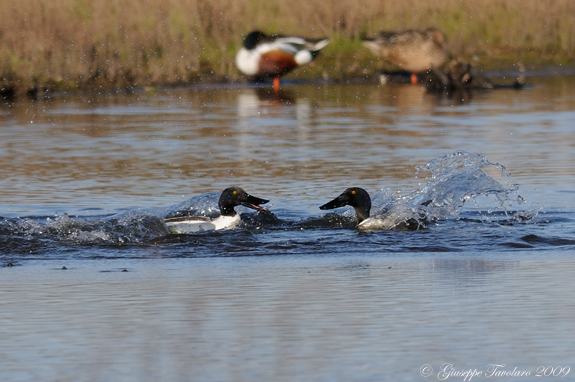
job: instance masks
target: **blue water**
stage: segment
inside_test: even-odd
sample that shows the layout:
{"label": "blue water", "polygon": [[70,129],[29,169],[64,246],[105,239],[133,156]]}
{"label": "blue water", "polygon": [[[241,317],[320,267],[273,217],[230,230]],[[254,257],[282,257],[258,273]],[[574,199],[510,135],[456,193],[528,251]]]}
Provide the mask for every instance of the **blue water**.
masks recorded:
{"label": "blue water", "polygon": [[[522,90],[499,90],[454,97],[431,95],[417,85],[287,85],[279,96],[265,89],[238,87],[198,88],[124,94],[65,94],[35,101],[21,99],[0,105],[0,373],[3,381],[219,380],[422,380],[420,366],[430,364],[434,380],[445,362],[460,370],[473,368],[485,372],[493,362],[536,374],[538,367],[572,366],[570,353],[575,344],[572,301],[575,239],[575,144],[572,138],[575,124],[575,77],[528,77],[531,86]],[[217,195],[229,185],[241,186],[253,195],[270,200],[266,214],[238,206],[244,223],[234,230],[173,236],[163,224],[163,217],[178,212],[217,216]],[[399,224],[368,232],[358,231],[351,207],[325,212],[318,208],[352,185],[366,189],[373,199],[372,215],[417,225]],[[533,376],[513,380],[541,380]]]}

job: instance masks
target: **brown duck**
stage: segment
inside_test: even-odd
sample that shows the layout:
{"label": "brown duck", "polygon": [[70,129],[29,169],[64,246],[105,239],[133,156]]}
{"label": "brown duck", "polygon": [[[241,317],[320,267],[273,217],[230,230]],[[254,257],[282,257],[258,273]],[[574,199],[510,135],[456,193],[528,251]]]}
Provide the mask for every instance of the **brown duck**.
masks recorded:
{"label": "brown duck", "polygon": [[427,72],[429,70],[443,66],[449,60],[450,56],[447,46],[445,35],[439,30],[435,28],[429,28],[423,31],[419,30],[389,31],[379,32],[374,38],[368,38],[364,39],[363,44],[372,51],[373,54],[400,67],[405,70],[412,73],[412,82],[417,81],[415,74]]}

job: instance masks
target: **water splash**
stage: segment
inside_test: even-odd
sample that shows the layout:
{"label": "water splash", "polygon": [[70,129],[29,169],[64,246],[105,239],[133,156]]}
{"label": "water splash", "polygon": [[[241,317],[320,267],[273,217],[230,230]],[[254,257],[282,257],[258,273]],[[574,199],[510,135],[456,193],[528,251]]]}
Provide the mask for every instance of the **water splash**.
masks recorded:
{"label": "water splash", "polygon": [[161,213],[164,217],[169,218],[183,216],[204,216],[214,218],[220,216],[220,212],[218,203],[221,193],[215,192],[209,192],[207,193],[201,194],[188,199],[181,203],[171,207],[169,207]]}
{"label": "water splash", "polygon": [[66,214],[54,218],[50,217],[41,219],[26,218],[22,219],[5,219],[0,226],[0,234],[15,238],[38,241],[54,241],[75,244],[96,244],[101,243],[121,245],[127,243],[143,243],[155,237],[170,234],[162,219],[144,211],[127,211],[122,213],[104,217],[94,218],[78,218],[71,217]]}
{"label": "water splash", "polygon": [[[372,218],[365,222],[361,228],[367,230],[395,229],[399,228],[410,229],[426,228],[430,222],[448,218],[459,214],[460,210],[467,201],[476,199],[480,196],[494,195],[500,205],[503,209],[514,204],[509,195],[517,191],[517,186],[508,184],[509,176],[505,174],[505,167],[500,164],[490,162],[485,157],[462,151],[458,151],[435,159],[426,164],[425,170],[431,172],[428,182],[423,188],[408,195],[394,198],[389,192],[377,193],[373,199],[373,205]],[[503,184],[496,180],[485,171],[494,169],[501,176]]]}

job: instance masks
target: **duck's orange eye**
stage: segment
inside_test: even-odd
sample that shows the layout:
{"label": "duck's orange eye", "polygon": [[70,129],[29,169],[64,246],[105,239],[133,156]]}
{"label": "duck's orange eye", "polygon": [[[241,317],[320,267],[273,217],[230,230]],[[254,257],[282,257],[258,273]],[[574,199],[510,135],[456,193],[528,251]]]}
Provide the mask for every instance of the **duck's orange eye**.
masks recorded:
{"label": "duck's orange eye", "polygon": [[238,193],[237,192],[235,189],[233,192],[234,195]]}
{"label": "duck's orange eye", "polygon": [[356,191],[354,190],[351,192],[354,196],[356,193]]}

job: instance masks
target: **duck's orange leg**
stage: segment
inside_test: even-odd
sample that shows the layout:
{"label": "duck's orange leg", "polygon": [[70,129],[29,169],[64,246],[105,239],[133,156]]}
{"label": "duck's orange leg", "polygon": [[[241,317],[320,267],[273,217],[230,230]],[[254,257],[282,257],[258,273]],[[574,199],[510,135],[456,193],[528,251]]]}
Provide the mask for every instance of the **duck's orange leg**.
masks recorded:
{"label": "duck's orange leg", "polygon": [[416,74],[414,73],[412,73],[411,76],[411,83],[413,84],[417,84],[418,82],[418,78]]}
{"label": "duck's orange leg", "polygon": [[275,77],[273,81],[273,87],[276,92],[279,92],[280,88],[280,79],[279,77]]}

